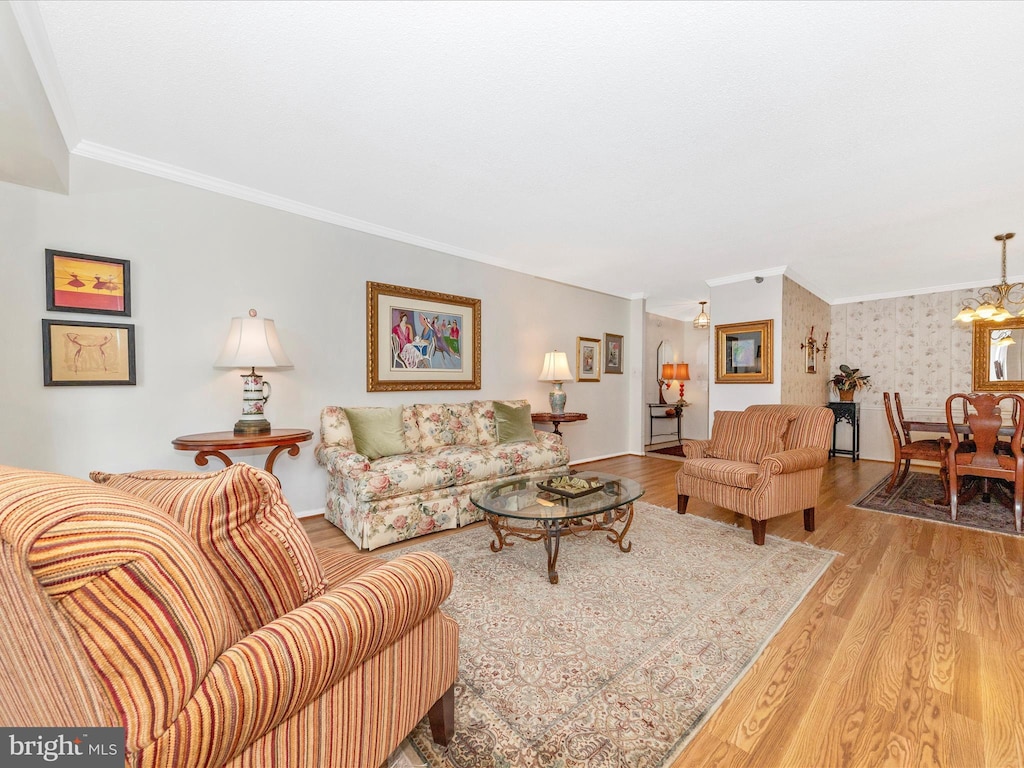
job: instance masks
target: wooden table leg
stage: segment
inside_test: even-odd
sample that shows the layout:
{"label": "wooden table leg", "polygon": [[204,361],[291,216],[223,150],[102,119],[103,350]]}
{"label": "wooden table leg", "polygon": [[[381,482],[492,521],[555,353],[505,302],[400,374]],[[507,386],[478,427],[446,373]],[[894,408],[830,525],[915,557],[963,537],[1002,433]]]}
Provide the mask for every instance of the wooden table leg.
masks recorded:
{"label": "wooden table leg", "polygon": [[298,444],[294,444],[290,445],[280,445],[275,447],[268,456],[265,463],[265,470],[273,475],[273,467],[277,456],[283,451],[287,450],[288,454],[293,457],[299,454],[300,448]]}
{"label": "wooden table leg", "polygon": [[220,451],[214,450],[208,451],[199,451],[195,457],[195,463],[199,466],[207,466],[209,457],[212,456],[218,458],[224,462],[225,467],[231,466],[233,462],[231,460],[227,455]]}

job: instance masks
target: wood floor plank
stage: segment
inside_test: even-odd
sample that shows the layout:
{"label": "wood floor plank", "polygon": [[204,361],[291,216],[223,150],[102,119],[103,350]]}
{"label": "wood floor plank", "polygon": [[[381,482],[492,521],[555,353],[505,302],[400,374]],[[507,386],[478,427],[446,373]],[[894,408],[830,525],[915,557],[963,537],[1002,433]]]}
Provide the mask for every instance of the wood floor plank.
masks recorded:
{"label": "wood floor plank", "polygon": [[[669,768],[711,767],[780,768],[911,766],[939,765],[954,768],[1024,767],[1024,537],[999,535],[854,508],[851,504],[891,471],[888,463],[833,458],[826,469],[816,513],[817,531],[804,532],[800,513],[769,521],[768,533],[839,552],[837,559],[769,644],[762,656]],[[647,489],[643,501],[675,509],[677,462],[661,457],[622,456],[578,466],[635,477]],[[356,551],[341,531],[320,518],[301,521],[315,545]],[[749,520],[693,498],[688,512],[749,529]]]}

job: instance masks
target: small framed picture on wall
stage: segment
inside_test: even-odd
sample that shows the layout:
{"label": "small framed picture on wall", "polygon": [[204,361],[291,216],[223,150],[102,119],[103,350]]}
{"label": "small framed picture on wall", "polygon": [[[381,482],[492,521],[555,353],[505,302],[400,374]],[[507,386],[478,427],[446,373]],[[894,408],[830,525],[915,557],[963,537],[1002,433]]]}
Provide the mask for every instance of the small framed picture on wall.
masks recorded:
{"label": "small framed picture on wall", "polygon": [[604,336],[604,372],[608,374],[623,374],[624,358],[623,335],[605,333]]}
{"label": "small framed picture on wall", "polygon": [[47,249],[45,253],[46,285],[46,309],[52,311],[113,315],[131,317],[130,262],[126,260]]}
{"label": "small framed picture on wall", "polygon": [[44,386],[117,385],[136,385],[135,325],[50,320],[42,319],[43,368]]}
{"label": "small framed picture on wall", "polygon": [[601,340],[595,338],[577,337],[576,382],[599,381],[601,374]]}

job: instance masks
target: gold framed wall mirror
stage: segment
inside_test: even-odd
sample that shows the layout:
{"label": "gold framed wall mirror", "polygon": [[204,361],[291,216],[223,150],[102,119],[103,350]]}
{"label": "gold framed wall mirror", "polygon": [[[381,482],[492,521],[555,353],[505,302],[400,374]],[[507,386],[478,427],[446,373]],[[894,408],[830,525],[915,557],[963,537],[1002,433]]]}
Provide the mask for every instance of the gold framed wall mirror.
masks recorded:
{"label": "gold framed wall mirror", "polygon": [[1015,317],[1002,322],[975,321],[973,333],[973,390],[979,392],[1024,392],[1024,318]]}

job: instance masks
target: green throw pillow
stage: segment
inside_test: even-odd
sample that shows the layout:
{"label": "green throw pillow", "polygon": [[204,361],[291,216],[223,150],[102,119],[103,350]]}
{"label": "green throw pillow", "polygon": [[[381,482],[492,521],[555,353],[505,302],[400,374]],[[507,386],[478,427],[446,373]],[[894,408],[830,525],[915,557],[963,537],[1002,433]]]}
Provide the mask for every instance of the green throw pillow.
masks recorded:
{"label": "green throw pillow", "polygon": [[356,451],[372,461],[383,456],[402,454],[407,452],[403,422],[403,406],[391,408],[376,407],[344,409],[353,435]]}
{"label": "green throw pillow", "polygon": [[531,418],[530,405],[516,406],[510,406],[495,400],[494,405],[498,444],[521,441],[535,441],[536,439]]}

